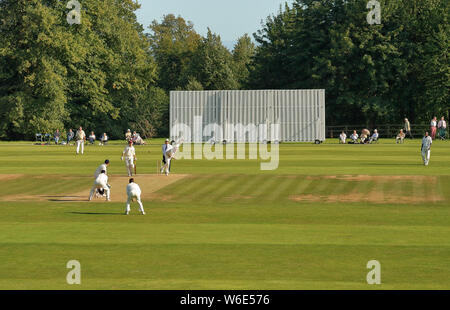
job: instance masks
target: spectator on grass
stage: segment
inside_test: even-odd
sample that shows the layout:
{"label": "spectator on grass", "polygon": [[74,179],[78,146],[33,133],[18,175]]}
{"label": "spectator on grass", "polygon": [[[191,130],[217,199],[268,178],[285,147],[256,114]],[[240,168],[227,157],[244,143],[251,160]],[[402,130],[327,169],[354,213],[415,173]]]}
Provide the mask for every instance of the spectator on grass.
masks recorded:
{"label": "spectator on grass", "polygon": [[106,145],[108,141],[108,138],[106,133],[103,133],[102,138],[101,136],[101,141],[100,145]]}
{"label": "spectator on grass", "polygon": [[431,121],[430,126],[431,132],[431,136],[432,140],[435,140],[436,136],[437,128],[437,117],[435,116]]}
{"label": "spectator on grass", "polygon": [[366,143],[368,138],[370,135],[370,131],[367,129],[363,129],[361,133],[360,141],[362,145],[363,144]]}
{"label": "spectator on grass", "polygon": [[56,133],[55,131],[54,136],[55,144],[58,144],[61,134],[60,135],[59,129],[56,129]]}
{"label": "spectator on grass", "polygon": [[343,130],[339,137],[339,143],[341,144],[345,144],[346,142],[347,136],[345,132]]}
{"label": "spectator on grass", "polygon": [[125,134],[125,139],[128,141],[130,141],[132,137],[131,131],[129,128]]}
{"label": "spectator on grass", "polygon": [[438,124],[439,136],[442,139],[440,140],[445,140],[446,135],[446,131],[447,125],[445,120],[443,116],[442,115],[441,119]]}
{"label": "spectator on grass", "polygon": [[74,137],[74,133],[71,128],[70,130],[69,128],[69,132],[67,134],[67,145],[69,145],[69,143]]}
{"label": "spectator on grass", "polygon": [[413,138],[411,132],[411,126],[409,121],[406,117],[404,120],[404,130],[406,134],[407,135],[408,135],[411,140]]}
{"label": "spectator on grass", "polygon": [[90,144],[94,144],[94,143],[96,139],[96,137],[93,131],[91,131],[89,138],[89,140]]}
{"label": "spectator on grass", "polygon": [[136,131],[134,131],[132,138],[133,143],[137,145],[144,145],[145,143],[145,142],[141,137],[139,133],[136,133]]}
{"label": "spectator on grass", "polygon": [[358,135],[356,131],[355,129],[350,137],[351,141],[351,142],[349,143],[356,144],[359,136]]}
{"label": "spectator on grass", "polygon": [[370,139],[369,142],[370,143],[378,141],[379,135],[377,129],[375,129],[373,134]]}
{"label": "spectator on grass", "polygon": [[405,134],[403,131],[403,129],[400,129],[400,131],[396,138],[396,142],[397,144],[399,143],[403,143],[403,141],[406,135]]}

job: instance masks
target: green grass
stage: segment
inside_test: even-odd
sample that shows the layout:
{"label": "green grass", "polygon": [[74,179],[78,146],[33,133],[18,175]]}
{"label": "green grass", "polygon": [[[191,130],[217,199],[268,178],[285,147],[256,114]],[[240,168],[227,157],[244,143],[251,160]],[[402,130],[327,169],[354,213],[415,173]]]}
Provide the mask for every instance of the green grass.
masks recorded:
{"label": "green grass", "polygon": [[[123,174],[126,170],[120,158],[124,144],[118,142],[105,146],[86,146],[84,156],[76,156],[74,146],[35,146],[28,142],[0,143],[0,174],[24,174],[19,178],[3,182],[0,191],[0,289],[450,289],[450,143],[437,141],[433,145],[430,167],[421,165],[420,140],[407,141],[402,145],[395,145],[392,140],[382,140],[378,145],[339,145],[331,141],[321,145],[305,144],[281,144],[279,169],[272,171],[260,171],[260,160],[178,160],[173,163],[173,173],[190,175],[158,191],[154,199],[143,201],[148,216],[137,216],[137,205],[132,205],[132,216],[123,216],[124,202],[102,203],[39,201],[4,201],[4,197],[14,195],[63,194],[88,190],[94,170],[106,158],[112,160],[108,174]],[[162,140],[153,140],[149,146],[137,147],[138,173],[155,173]],[[324,197],[332,195],[350,196],[355,193],[380,193],[386,197],[395,194],[399,201],[327,201]],[[66,263],[73,258],[81,262],[83,284],[74,287],[66,283]],[[374,259],[380,261],[382,285],[372,287],[366,283],[367,262]],[[328,176],[350,175],[393,176],[388,178],[356,180],[344,177],[329,178]],[[292,196],[307,195],[324,198],[318,200],[295,201]],[[418,198],[429,195],[440,197],[438,201],[422,201]],[[431,178],[398,178],[394,176],[426,176]]]}

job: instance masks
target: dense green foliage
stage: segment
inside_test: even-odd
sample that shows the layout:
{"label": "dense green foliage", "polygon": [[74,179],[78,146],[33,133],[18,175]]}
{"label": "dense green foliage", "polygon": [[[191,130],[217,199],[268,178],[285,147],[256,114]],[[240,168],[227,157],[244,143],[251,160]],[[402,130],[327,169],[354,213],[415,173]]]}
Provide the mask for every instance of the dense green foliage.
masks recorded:
{"label": "dense green foliage", "polygon": [[52,0],[2,0],[0,4],[0,78],[1,138],[15,138],[32,137],[35,132],[52,132],[57,128],[81,126],[101,132],[107,131],[111,136],[118,136],[132,119],[132,111],[141,104],[139,100],[150,88],[156,77],[156,65],[148,55],[148,42],[145,37],[142,26],[137,23],[134,13],[138,6],[133,0],[82,1],[82,23],[71,25],[66,21],[67,12],[66,1]]}
{"label": "dense green foliage", "polygon": [[450,28],[448,20],[450,11],[449,0],[417,0],[381,1],[382,16],[381,25],[369,25],[366,20],[367,12],[365,0],[326,0],[322,1],[304,0],[297,0],[292,7],[287,6],[276,15],[268,18],[263,28],[254,36],[259,44],[254,62],[255,70],[251,71],[250,86],[254,88],[307,88],[325,88],[327,95],[327,124],[372,124],[386,122],[398,122],[407,117],[414,122],[429,121],[433,115],[447,115],[449,107],[450,67],[449,50]]}
{"label": "dense green foliage", "polygon": [[250,63],[255,51],[255,47],[247,33],[240,38],[231,53],[222,43],[220,36],[214,33],[209,28],[206,37],[202,37],[195,32],[193,24],[173,15],[169,14],[164,17],[161,23],[154,21],[150,27],[151,32],[148,37],[151,43],[151,52],[155,59],[159,69],[158,86],[168,91],[173,90],[205,90],[228,89],[241,89],[247,84]]}
{"label": "dense green foliage", "polygon": [[382,16],[381,25],[369,25],[366,20],[368,0],[298,0],[281,8],[278,14],[268,17],[261,30],[254,34],[257,47],[245,33],[230,52],[222,43],[220,36],[209,30],[204,38],[195,31],[193,23],[171,14],[163,16],[161,21],[153,21],[146,34],[144,27],[137,22],[135,14],[140,5],[131,0],[82,0],[81,23],[71,25],[66,21],[68,1],[52,0],[0,0],[0,139],[31,139],[36,132],[54,132],[58,127],[64,135],[66,129],[81,126],[98,134],[106,131],[111,138],[123,137],[124,130],[132,127],[145,137],[166,136],[168,131],[169,91],[174,90],[326,88],[327,104],[327,125],[364,124],[370,127],[382,123],[398,123],[406,116],[414,123],[427,123],[432,116],[448,115],[450,98],[449,23],[450,2],[445,0],[381,0]]}

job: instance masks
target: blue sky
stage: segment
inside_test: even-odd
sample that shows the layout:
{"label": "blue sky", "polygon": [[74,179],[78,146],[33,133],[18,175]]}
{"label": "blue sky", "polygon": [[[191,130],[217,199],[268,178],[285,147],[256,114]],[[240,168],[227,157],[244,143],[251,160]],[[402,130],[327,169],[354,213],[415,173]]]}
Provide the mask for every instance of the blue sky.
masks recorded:
{"label": "blue sky", "polygon": [[139,21],[146,28],[155,19],[161,22],[162,16],[168,14],[181,15],[185,20],[189,20],[193,22],[196,31],[201,35],[205,35],[209,26],[213,32],[220,35],[223,42],[228,48],[232,48],[235,41],[244,34],[248,33],[252,38],[252,34],[261,28],[261,20],[265,20],[267,16],[277,13],[280,5],[286,2],[290,3],[294,0],[137,0],[141,5],[141,9],[136,12]]}

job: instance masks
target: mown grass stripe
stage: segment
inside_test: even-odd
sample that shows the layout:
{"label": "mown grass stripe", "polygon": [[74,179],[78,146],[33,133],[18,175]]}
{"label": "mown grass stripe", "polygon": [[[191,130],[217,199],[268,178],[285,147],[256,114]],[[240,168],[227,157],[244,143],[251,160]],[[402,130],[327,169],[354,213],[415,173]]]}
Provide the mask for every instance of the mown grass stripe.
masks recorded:
{"label": "mown grass stripe", "polygon": [[[205,195],[198,197],[193,196],[200,201],[205,202],[224,201],[224,198],[233,192],[231,188],[235,187],[239,181],[242,181],[242,177],[232,176],[220,176],[213,182],[208,186],[209,190]],[[238,182],[235,182],[237,178]]]}

